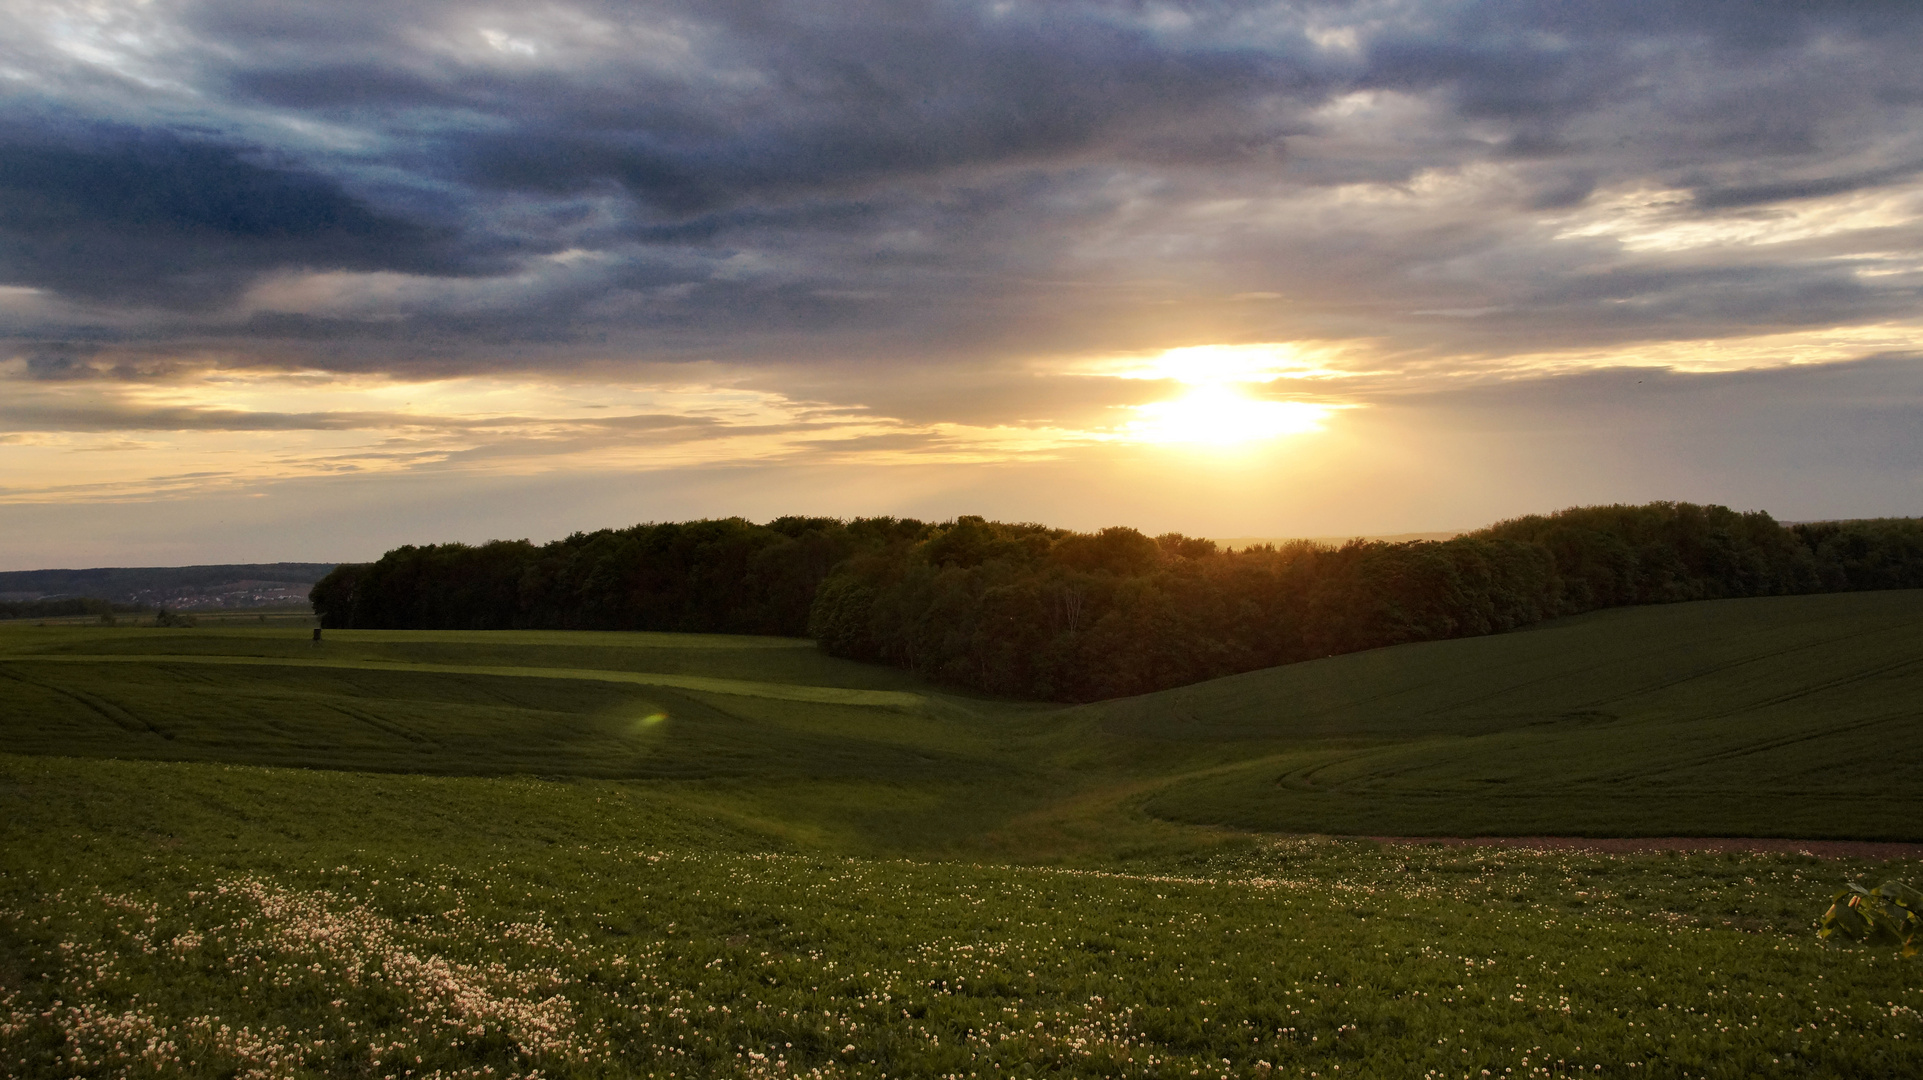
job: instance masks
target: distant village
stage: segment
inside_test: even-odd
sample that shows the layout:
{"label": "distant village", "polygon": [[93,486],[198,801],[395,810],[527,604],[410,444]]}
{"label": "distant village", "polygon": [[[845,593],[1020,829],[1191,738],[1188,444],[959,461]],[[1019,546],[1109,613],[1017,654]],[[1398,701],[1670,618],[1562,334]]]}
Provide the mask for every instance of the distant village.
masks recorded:
{"label": "distant village", "polygon": [[333,564],[280,563],[166,568],[109,568],[82,570],[49,570],[0,573],[0,604],[26,604],[84,598],[108,601],[117,609],[134,608],[194,611],[306,606],[311,586],[333,568]]}
{"label": "distant village", "polygon": [[120,597],[109,598],[115,602],[178,610],[227,609],[262,607],[281,607],[306,604],[309,586],[282,582],[242,580],[213,586],[139,590]]}

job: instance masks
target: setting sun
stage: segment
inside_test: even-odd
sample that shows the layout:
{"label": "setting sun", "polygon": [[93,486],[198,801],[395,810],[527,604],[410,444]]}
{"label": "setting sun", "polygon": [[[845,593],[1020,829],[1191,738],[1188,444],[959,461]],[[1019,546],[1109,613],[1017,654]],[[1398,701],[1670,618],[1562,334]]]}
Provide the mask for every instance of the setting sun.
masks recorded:
{"label": "setting sun", "polygon": [[1177,399],[1135,406],[1136,418],[1123,427],[1125,437],[1135,441],[1155,443],[1193,443],[1213,445],[1231,445],[1318,430],[1333,407],[1308,402],[1263,400],[1249,397],[1229,383],[1203,383]]}

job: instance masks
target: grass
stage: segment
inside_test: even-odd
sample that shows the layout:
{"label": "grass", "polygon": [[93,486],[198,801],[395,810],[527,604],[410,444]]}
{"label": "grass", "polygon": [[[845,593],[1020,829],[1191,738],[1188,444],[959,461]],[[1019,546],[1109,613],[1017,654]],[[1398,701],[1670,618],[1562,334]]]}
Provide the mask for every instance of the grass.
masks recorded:
{"label": "grass", "polygon": [[[1154,821],[1272,831],[1400,835],[1752,835],[1923,840],[1923,801],[1911,780],[1923,765],[1923,592],[1905,591],[1719,602],[1614,610],[1502,636],[1406,646],[1263,671],[1142,697],[1065,710],[945,692],[903,672],[837,660],[789,639],[657,634],[332,632],[317,646],[302,628],[0,627],[0,680],[10,699],[0,730],[16,752],[479,775],[523,774],[709,780],[726,796],[748,783],[751,797],[863,851],[1109,847],[1118,827],[1136,844],[1156,834]],[[854,804],[889,806],[881,816],[846,809]]]}
{"label": "grass", "polygon": [[1717,602],[1603,612],[1524,633],[1404,647],[1257,673],[1094,708],[1107,732],[1232,747],[1226,767],[1173,784],[1147,801],[1150,812],[1177,820],[1259,829],[1380,834],[1738,835],[1923,840],[1923,739],[1923,593],[1909,591]]}
{"label": "grass", "polygon": [[1845,880],[1923,879],[1923,863],[1379,844],[1276,833],[1603,833],[1919,837],[1916,743],[1923,594],[1887,592],[1607,612],[1520,634],[1381,650],[1073,710],[960,695],[774,639],[640,635],[330,633],[317,648],[301,627],[0,627],[0,1074],[35,1076],[498,1078],[512,1076],[1129,1077],[1915,1076],[1923,1073],[1923,966],[1892,951],[1819,943],[1812,923]]}
{"label": "grass", "polygon": [[1827,863],[1801,856],[1628,856],[1408,847],[1316,840],[1245,841],[1111,870],[840,856],[820,852],[738,815],[705,812],[668,789],[617,782],[386,776],[193,764],[0,757],[6,843],[1,859],[0,1062],[17,1075],[139,1075],[608,1076],[1473,1076],[1912,1076],[1923,1066],[1923,979],[1891,951],[1824,946],[1809,931],[1810,915],[1843,875],[1918,869]]}
{"label": "grass", "polygon": [[318,648],[303,629],[0,628],[0,681],[10,702],[0,721],[13,752],[453,775],[523,775],[702,781],[697,797],[749,806],[809,835],[855,849],[919,847],[980,834],[1010,814],[1031,809],[1060,771],[1024,763],[1006,740],[1031,740],[1046,709],[940,694],[902,673],[835,659],[788,639],[648,634],[330,632]]}

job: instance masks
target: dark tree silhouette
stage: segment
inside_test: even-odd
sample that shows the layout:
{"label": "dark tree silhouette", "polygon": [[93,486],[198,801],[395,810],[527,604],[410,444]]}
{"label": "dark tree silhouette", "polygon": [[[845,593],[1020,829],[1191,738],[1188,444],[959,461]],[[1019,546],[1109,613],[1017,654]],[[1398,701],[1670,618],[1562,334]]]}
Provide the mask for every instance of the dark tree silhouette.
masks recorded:
{"label": "dark tree silhouette", "polygon": [[1923,587],[1923,521],[1908,518],[1783,526],[1761,513],[1662,501],[1645,505],[1585,507],[1519,518],[1444,542],[1265,545],[1236,552],[1175,533],[1152,538],[1122,526],[1087,534],[965,516],[941,525],[894,519],[781,518],[762,526],[739,519],[653,524],[582,534],[540,546],[521,541],[397,548],[371,564],[340,566],[314,587],[311,598],[324,626],[376,628],[566,628],[810,635],[830,654],[905,667],[937,681],[1011,696],[1080,701],[1141,693],[1274,665],[1395,644],[1502,632],[1564,615],[1623,605],[1841,590]]}

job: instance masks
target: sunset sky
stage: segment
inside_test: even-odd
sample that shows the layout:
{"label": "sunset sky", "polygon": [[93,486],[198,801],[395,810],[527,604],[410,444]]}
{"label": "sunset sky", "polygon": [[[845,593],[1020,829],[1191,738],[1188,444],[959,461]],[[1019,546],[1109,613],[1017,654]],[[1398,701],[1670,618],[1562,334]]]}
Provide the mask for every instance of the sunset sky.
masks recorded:
{"label": "sunset sky", "polygon": [[371,558],[397,543],[561,536],[577,530],[707,516],[979,514],[1088,529],[1116,523],[1216,537],[1377,534],[1450,529],[1580,503],[1677,499],[1767,510],[1784,519],[1923,515],[1923,4],[1800,0],[1198,3],[472,3],[261,0],[0,0],[0,568]]}

